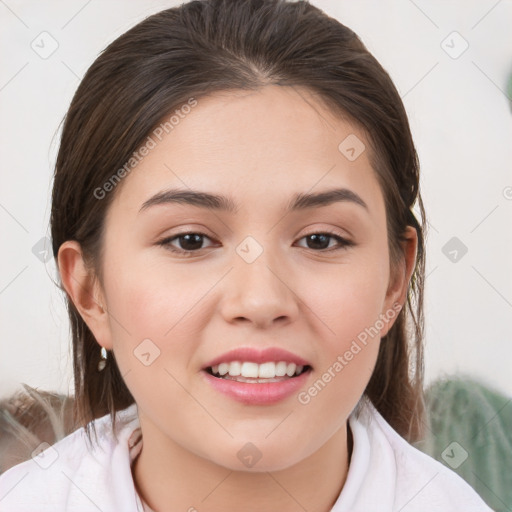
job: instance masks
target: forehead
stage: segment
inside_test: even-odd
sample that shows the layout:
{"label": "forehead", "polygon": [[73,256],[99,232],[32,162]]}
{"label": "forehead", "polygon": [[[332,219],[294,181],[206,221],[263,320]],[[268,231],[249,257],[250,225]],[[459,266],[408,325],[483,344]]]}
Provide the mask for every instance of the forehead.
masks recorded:
{"label": "forehead", "polygon": [[267,86],[255,91],[227,91],[213,94],[197,100],[197,105],[175,119],[172,128],[166,133],[150,134],[155,144],[124,180],[114,202],[122,203],[124,208],[139,209],[150,196],[166,188],[188,188],[233,196],[241,206],[261,202],[263,196],[269,205],[273,199],[288,203],[291,195],[342,186],[368,198],[369,208],[378,208],[383,205],[371,206],[382,200],[379,186],[369,160],[369,146],[364,132],[352,123],[336,116],[307,89],[293,87]]}

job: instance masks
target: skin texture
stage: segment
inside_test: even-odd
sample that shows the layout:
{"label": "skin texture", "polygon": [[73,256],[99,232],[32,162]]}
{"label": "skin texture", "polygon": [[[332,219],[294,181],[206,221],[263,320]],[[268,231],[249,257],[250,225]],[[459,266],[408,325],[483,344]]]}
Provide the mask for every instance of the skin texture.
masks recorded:
{"label": "skin texture", "polygon": [[[368,157],[369,146],[363,132],[348,122],[335,117],[305,89],[265,85],[261,90],[218,93],[199,100],[197,106],[166,136],[123,181],[107,214],[102,265],[104,276],[103,284],[85,270],[78,243],[68,240],[59,250],[59,265],[64,286],[101,346],[113,351],[125,381],[137,402],[144,441],[143,449],[132,471],[141,496],[157,511],[198,509],[212,511],[238,510],[241,502],[245,511],[278,510],[284,512],[301,509],[327,511],[334,504],[346,478],[349,458],[347,419],[363,393],[374,368],[381,336],[376,335],[306,406],[298,401],[297,393],[273,405],[245,405],[223,395],[206,383],[201,369],[215,357],[237,347],[282,347],[308,360],[313,369],[303,389],[307,390],[351,345],[352,341],[398,303],[403,305],[415,260],[417,241],[415,230],[409,227],[402,260],[395,275],[390,274],[384,199]],[[140,211],[142,204],[155,194],[169,188],[192,189],[229,196],[239,205],[236,214],[181,204],[156,205]],[[346,201],[286,214],[287,204],[295,193],[314,193],[343,186],[361,196],[368,208]],[[176,237],[166,248],[157,241],[184,233],[205,233],[202,246],[190,258],[168,250],[191,247]],[[354,161],[349,161],[337,148],[349,134],[355,134],[368,148]],[[133,355],[138,345],[149,337],[161,353],[148,367]],[[264,249],[255,262],[247,263],[235,249],[249,235]],[[250,441],[262,455],[252,468],[245,467],[236,455]],[[327,238],[324,245],[313,244],[309,235],[333,231],[355,245],[338,249],[336,238]],[[393,319],[380,330],[383,337],[391,326]]]}

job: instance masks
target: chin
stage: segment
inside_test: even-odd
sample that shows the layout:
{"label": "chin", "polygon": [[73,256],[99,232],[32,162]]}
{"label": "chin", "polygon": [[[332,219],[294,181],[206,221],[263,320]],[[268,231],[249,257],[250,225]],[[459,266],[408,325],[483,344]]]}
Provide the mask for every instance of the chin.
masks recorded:
{"label": "chin", "polygon": [[256,444],[246,442],[240,448],[236,447],[235,457],[232,456],[233,452],[225,453],[220,458],[218,452],[210,460],[214,463],[232,471],[253,473],[274,472],[285,470],[297,464],[306,458],[297,453],[295,446],[285,447],[281,445],[281,449],[277,449],[273,446],[269,446],[259,449]]}

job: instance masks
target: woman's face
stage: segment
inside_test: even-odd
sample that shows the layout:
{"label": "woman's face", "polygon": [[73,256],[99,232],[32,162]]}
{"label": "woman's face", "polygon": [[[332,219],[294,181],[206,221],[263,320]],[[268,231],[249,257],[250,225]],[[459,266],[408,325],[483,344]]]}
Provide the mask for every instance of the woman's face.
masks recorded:
{"label": "woman's face", "polygon": [[155,145],[119,186],[106,218],[104,244],[102,301],[108,313],[92,328],[100,344],[112,349],[126,383],[136,401],[145,438],[175,446],[230,469],[249,469],[254,462],[254,471],[284,469],[310,456],[342,429],[371,377],[381,340],[398,314],[396,303],[402,298],[407,282],[395,285],[391,278],[384,199],[369,160],[367,139],[359,129],[333,116],[304,89],[268,85],[256,92],[240,91],[215,94],[202,99],[167,132],[154,137]]}

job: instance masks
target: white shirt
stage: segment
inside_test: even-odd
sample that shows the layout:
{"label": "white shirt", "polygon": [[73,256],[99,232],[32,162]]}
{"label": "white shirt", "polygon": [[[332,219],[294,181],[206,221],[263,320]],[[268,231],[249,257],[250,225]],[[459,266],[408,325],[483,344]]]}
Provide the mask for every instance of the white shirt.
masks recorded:
{"label": "white shirt", "polygon": [[[33,458],[11,468],[0,476],[0,512],[144,512],[151,509],[144,507],[136,491],[131,472],[131,464],[142,448],[142,441],[136,403],[116,414],[120,422],[116,426],[118,442],[113,437],[109,414],[95,421],[99,444],[92,449],[87,441],[84,429],[80,428]],[[412,446],[396,433],[373,406],[365,403],[358,418],[353,413],[348,419],[353,438],[353,450],[346,483],[330,512],[493,512],[468,484],[452,470]]]}

